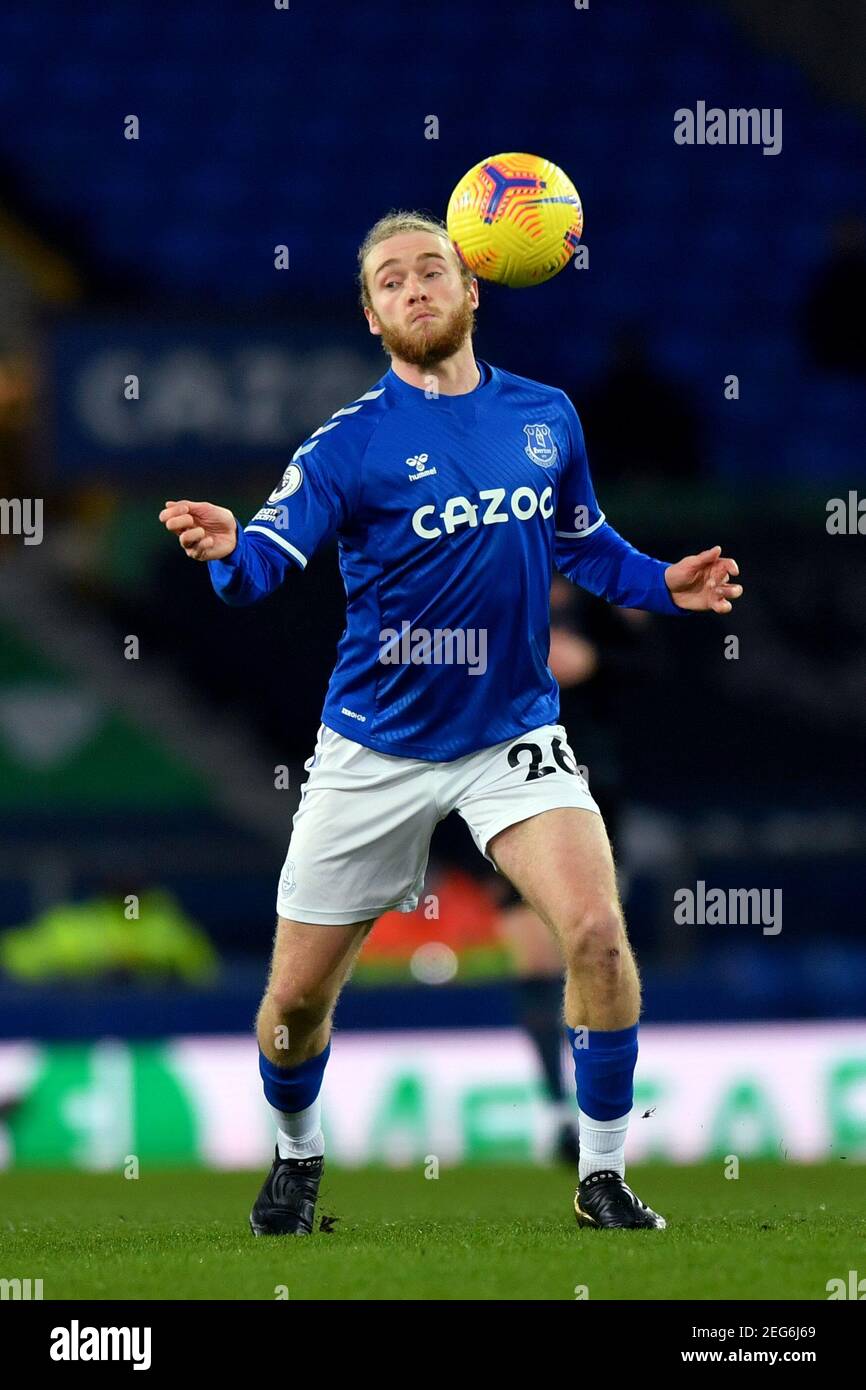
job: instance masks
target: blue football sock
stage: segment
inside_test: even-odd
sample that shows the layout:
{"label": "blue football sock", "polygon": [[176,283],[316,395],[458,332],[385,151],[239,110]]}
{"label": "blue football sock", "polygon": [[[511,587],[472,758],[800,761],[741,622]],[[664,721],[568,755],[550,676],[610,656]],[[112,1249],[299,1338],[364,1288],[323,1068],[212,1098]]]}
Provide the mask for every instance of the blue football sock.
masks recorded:
{"label": "blue football sock", "polygon": [[576,1092],[580,1110],[587,1116],[606,1121],[620,1118],[628,1114],[633,1106],[633,1079],[638,1053],[638,1023],[630,1027],[611,1031],[567,1028],[574,1059]]}
{"label": "blue football sock", "polygon": [[263,1084],[265,1097],[270,1105],[281,1112],[296,1112],[304,1110],[313,1104],[319,1093],[330,1051],[330,1039],[324,1050],[319,1054],[293,1067],[282,1067],[272,1062],[259,1050],[259,1069]]}

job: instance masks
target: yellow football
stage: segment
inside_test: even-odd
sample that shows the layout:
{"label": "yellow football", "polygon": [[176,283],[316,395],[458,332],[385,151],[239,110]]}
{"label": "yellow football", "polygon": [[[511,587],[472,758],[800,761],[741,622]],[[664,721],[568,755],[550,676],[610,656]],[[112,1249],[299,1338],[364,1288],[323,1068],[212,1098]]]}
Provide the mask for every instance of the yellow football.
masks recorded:
{"label": "yellow football", "polygon": [[583,209],[577,190],[563,170],[548,160],[532,154],[507,153],[485,158],[468,171],[454,189],[447,208],[447,231],[462,260],[478,277],[516,288],[539,284],[553,277],[572,259],[583,230]]}

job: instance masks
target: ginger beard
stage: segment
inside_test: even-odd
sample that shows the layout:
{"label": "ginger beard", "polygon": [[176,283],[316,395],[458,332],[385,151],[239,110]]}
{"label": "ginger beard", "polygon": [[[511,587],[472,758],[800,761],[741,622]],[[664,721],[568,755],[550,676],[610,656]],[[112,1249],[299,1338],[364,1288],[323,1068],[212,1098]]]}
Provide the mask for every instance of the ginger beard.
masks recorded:
{"label": "ginger beard", "polygon": [[[452,311],[431,310],[436,316],[410,325],[404,329],[385,322],[378,314],[383,350],[391,356],[424,370],[434,367],[457,352],[474,328],[474,310],[467,295]],[[414,311],[421,312],[421,305]]]}

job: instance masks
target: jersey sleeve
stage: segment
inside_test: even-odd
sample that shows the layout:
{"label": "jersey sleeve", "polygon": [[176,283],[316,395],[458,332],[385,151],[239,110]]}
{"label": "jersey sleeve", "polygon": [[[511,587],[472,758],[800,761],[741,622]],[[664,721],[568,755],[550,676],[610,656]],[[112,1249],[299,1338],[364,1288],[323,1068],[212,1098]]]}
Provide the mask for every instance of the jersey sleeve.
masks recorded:
{"label": "jersey sleeve", "polygon": [[242,531],[239,527],[238,545],[226,560],[210,562],[209,569],[214,590],[229,604],[251,603],[277,588],[291,568],[305,569],[309,559],[326,540],[349,525],[360,499],[362,459],[370,436],[370,420],[351,419],[351,407],[339,412],[298,447],[274,490]]}
{"label": "jersey sleeve", "polygon": [[555,519],[555,534],[558,542],[573,543],[592,534],[604,524],[605,518],[596,498],[589,470],[582,426],[576,410],[564,391],[561,396],[565,417],[565,431],[567,443],[567,455],[560,480]]}
{"label": "jersey sleeve", "polygon": [[358,503],[361,479],[361,463],[370,432],[357,420],[335,418],[323,425],[295,451],[280,481],[245,529],[248,535],[261,535],[285,552],[302,570],[320,545],[347,525]]}
{"label": "jersey sleeve", "polygon": [[676,605],[665,581],[666,562],[655,559],[637,550],[608,523],[597,501],[590,475],[582,427],[577,413],[568,397],[562,393],[565,411],[568,455],[561,477],[555,519],[555,564],[561,573],[587,591],[618,606],[683,617],[685,612]]}

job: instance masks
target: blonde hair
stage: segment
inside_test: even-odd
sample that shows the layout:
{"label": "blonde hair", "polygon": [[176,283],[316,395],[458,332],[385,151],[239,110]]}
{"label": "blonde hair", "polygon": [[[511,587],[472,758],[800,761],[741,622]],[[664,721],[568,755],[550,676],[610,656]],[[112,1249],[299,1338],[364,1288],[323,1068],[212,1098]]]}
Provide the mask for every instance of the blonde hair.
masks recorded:
{"label": "blonde hair", "polygon": [[373,308],[364,268],[365,259],[375,246],[394,235],[411,232],[430,232],[444,239],[454,254],[464,286],[468,288],[475,277],[458,255],[449,237],[444,223],[430,215],[415,211],[398,209],[391,211],[377,221],[367,233],[358,251],[358,283],[360,302],[363,308]]}

